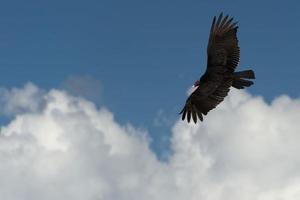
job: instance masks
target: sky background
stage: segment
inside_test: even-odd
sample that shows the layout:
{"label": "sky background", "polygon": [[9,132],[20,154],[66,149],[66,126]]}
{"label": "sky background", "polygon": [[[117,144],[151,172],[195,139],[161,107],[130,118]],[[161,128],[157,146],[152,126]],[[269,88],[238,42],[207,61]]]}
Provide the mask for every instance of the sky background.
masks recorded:
{"label": "sky background", "polygon": [[[297,39],[300,34],[300,5],[299,1],[242,1],[232,0],[220,1],[214,0],[198,1],[84,1],[12,1],[0,2],[0,85],[6,88],[21,87],[29,81],[43,89],[60,88],[74,95],[82,96],[92,101],[99,107],[105,106],[113,113],[116,120],[121,124],[129,123],[149,132],[152,139],[151,147],[162,159],[168,152],[172,127],[179,118],[178,113],[186,100],[186,91],[203,72],[206,66],[206,47],[210,25],[214,15],[218,15],[221,11],[234,17],[239,23],[238,37],[240,41],[241,55],[240,70],[250,68],[256,72],[255,84],[249,89],[250,94],[261,95],[268,103],[277,96],[283,94],[299,98],[299,66],[300,44]],[[2,125],[8,122],[9,118],[1,116]]]}
{"label": "sky background", "polygon": [[[0,199],[6,200],[167,200],[300,200],[300,127],[299,66],[300,44],[298,40],[300,33],[300,1],[237,1],[233,0],[181,1],[54,1],[12,1],[0,2],[0,182]],[[178,114],[187,98],[187,91],[206,69],[206,50],[208,34],[213,16],[218,15],[221,11],[234,17],[239,23],[238,37],[240,41],[241,59],[239,70],[253,69],[256,74],[255,84],[247,90],[232,89],[223,102],[207,116],[203,122],[197,124],[182,122]]]}

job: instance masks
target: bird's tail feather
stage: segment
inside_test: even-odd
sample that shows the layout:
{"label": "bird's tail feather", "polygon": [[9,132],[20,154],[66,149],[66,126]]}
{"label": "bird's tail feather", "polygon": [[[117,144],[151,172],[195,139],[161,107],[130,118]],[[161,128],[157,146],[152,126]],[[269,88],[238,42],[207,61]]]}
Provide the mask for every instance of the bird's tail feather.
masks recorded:
{"label": "bird's tail feather", "polygon": [[241,79],[235,79],[232,84],[232,86],[238,89],[243,89],[243,88],[251,86],[253,83],[252,81]]}
{"label": "bird's tail feather", "polygon": [[250,70],[244,70],[246,71],[234,72],[233,75],[233,81],[232,86],[238,89],[243,89],[243,88],[251,86],[253,83],[252,81],[246,80],[244,79],[255,79],[255,76],[254,71]]}
{"label": "bird's tail feather", "polygon": [[246,71],[234,72],[233,74],[234,78],[244,78],[251,79],[255,79],[255,75],[253,70],[244,70]]}

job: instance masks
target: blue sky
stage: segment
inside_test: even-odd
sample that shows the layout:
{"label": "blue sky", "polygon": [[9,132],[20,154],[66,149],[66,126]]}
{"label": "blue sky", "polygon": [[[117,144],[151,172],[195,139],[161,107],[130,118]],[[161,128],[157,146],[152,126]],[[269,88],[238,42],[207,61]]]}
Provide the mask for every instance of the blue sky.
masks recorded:
{"label": "blue sky", "polygon": [[70,89],[77,82],[87,81],[77,93],[91,99],[99,106],[104,106],[113,112],[117,121],[124,124],[128,122],[148,130],[153,139],[152,147],[160,156],[167,148],[170,128],[178,118],[178,114],[186,98],[186,91],[205,69],[207,39],[212,17],[222,11],[235,17],[240,26],[238,34],[241,48],[241,60],[239,69],[253,68],[258,78],[249,90],[252,94],[261,95],[269,101],[280,94],[287,94],[293,97],[299,97],[299,77],[300,69],[298,65],[300,44],[297,39],[300,34],[299,17],[299,1],[217,1],[212,1],[50,1],[11,1],[0,4],[0,83],[2,87],[21,87],[27,82],[32,82],[43,89],[60,88]]}

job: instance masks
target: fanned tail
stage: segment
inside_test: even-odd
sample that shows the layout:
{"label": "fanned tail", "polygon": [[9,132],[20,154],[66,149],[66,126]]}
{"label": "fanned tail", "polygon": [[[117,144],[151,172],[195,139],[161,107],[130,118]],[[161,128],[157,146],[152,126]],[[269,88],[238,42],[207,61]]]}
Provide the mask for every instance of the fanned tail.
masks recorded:
{"label": "fanned tail", "polygon": [[232,86],[238,89],[243,89],[252,85],[253,83],[253,82],[249,80],[244,80],[247,79],[255,79],[255,74],[253,70],[244,70],[246,71],[234,72],[233,75],[233,81]]}

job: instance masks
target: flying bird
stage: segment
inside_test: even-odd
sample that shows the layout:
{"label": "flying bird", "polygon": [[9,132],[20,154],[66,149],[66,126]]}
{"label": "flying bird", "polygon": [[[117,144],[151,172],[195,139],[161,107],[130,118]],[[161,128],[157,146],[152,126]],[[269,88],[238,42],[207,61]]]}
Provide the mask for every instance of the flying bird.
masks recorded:
{"label": "flying bird", "polygon": [[199,80],[195,81],[194,86],[196,88],[187,99],[183,109],[180,112],[184,121],[186,117],[189,123],[192,118],[195,124],[199,118],[203,122],[203,115],[207,115],[207,113],[221,103],[228,94],[231,87],[239,89],[243,89],[252,85],[254,83],[248,79],[255,79],[254,71],[250,70],[235,72],[235,70],[239,62],[240,54],[240,50],[237,37],[237,28],[238,30],[237,22],[233,22],[233,19],[228,16],[223,17],[223,12],[217,17],[219,18],[214,17],[212,22],[207,49],[207,67],[205,72]]}

